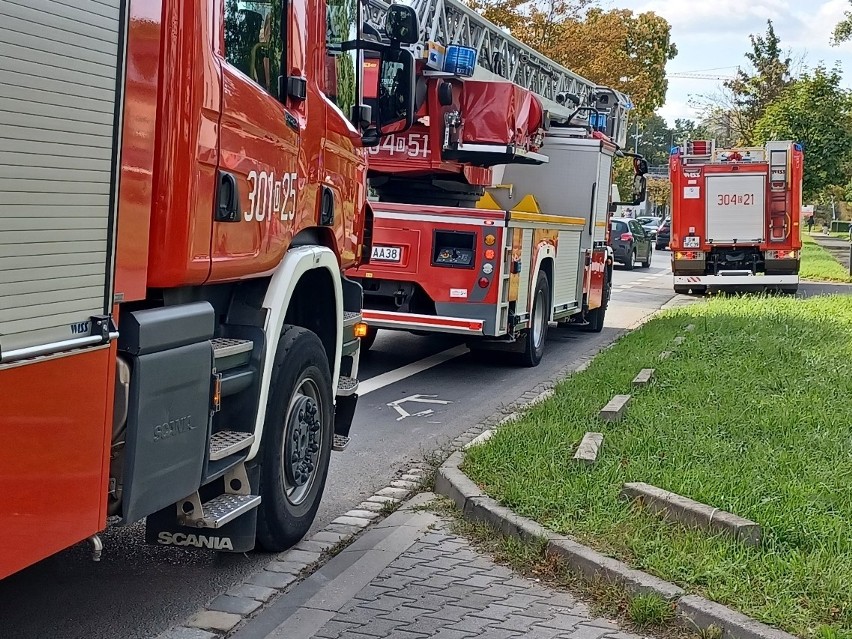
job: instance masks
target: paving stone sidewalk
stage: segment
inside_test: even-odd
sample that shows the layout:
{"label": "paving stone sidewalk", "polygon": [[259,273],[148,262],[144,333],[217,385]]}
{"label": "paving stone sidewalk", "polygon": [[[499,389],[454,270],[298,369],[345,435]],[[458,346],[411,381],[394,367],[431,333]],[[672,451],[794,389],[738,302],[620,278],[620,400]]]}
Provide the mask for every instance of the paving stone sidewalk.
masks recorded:
{"label": "paving stone sidewalk", "polygon": [[622,631],[618,624],[592,615],[588,606],[566,592],[552,590],[534,581],[520,577],[507,568],[496,564],[451,532],[447,521],[433,514],[411,509],[393,514],[382,526],[366,532],[359,540],[233,635],[234,639],[361,639],[400,638],[464,639],[468,638],[501,639],[520,637],[531,639],[639,639],[638,635]]}

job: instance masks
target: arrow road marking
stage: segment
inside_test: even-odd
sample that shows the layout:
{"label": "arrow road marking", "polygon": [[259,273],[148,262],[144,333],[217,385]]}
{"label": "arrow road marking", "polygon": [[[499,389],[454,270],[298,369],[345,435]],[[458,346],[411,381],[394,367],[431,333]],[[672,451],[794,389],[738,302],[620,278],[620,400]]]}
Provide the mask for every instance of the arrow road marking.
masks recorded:
{"label": "arrow road marking", "polygon": [[423,410],[413,414],[410,413],[400,405],[409,402],[446,405],[452,403],[451,401],[437,399],[437,395],[430,395],[417,394],[388,403],[387,406],[397,411],[400,416],[397,421],[413,416],[418,417],[428,416],[435,412],[431,409]]}

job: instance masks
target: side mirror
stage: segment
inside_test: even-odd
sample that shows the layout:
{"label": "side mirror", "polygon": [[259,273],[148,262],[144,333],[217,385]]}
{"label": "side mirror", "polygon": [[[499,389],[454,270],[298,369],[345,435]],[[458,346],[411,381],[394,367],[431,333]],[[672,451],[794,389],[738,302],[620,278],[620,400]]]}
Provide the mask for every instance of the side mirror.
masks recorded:
{"label": "side mirror", "polygon": [[372,121],[372,110],[371,106],[362,104],[363,105],[353,105],[351,110],[350,121],[363,131],[369,127]]}
{"label": "side mirror", "polygon": [[647,193],[647,182],[644,175],[635,175],[634,177],[631,196],[632,198],[632,205],[637,206],[645,201]]}
{"label": "side mirror", "polygon": [[419,42],[419,23],[417,15],[413,8],[409,6],[400,4],[391,4],[387,11],[385,28],[386,32],[392,43],[415,44]]}
{"label": "side mirror", "polygon": [[[376,124],[380,136],[402,132],[410,128],[414,123],[415,105],[415,61],[411,52],[403,49],[391,48],[381,52],[378,82]],[[404,5],[391,5],[391,7],[404,7]]]}

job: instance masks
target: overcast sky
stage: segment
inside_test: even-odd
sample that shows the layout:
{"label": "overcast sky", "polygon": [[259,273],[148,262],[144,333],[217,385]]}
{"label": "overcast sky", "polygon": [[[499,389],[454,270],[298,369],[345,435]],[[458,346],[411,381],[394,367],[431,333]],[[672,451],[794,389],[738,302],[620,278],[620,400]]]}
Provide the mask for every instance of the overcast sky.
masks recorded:
{"label": "overcast sky", "polygon": [[[745,63],[744,54],[750,47],[748,34],[766,32],[766,19],[771,18],[784,49],[791,48],[794,58],[805,55],[805,63],[811,68],[823,60],[829,68],[838,60],[844,71],[844,85],[852,88],[852,43],[831,47],[829,42],[834,26],[852,6],[848,0],[601,0],[604,8],[629,8],[635,12],[653,11],[667,19],[672,26],[672,37],[680,53],[667,66],[668,72],[698,72],[728,76],[735,74],[737,65]],[[666,104],[659,113],[671,123],[678,117],[694,118],[696,113],[687,105],[690,95],[712,93],[718,89],[719,81],[670,78]]]}

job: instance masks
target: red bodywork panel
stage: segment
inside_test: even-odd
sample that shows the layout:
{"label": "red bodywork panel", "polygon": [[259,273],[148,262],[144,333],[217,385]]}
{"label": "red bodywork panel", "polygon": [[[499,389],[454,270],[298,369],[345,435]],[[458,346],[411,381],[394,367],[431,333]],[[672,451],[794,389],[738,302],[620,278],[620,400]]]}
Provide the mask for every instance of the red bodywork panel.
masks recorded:
{"label": "red bodywork panel", "polygon": [[114,379],[115,347],[105,348],[13,366],[0,370],[0,388],[16,390],[3,395],[3,409],[0,413],[0,430],[4,437],[4,446],[0,447],[0,483],[3,487],[3,505],[0,509],[0,534],[5,548],[15,552],[0,552],[0,579],[24,567],[87,538],[105,526]]}
{"label": "red bodywork panel", "polygon": [[[487,304],[497,304],[499,270],[495,270],[490,279],[488,287],[483,288],[478,285],[483,257],[481,247],[485,234],[495,235],[493,247],[498,256],[504,241],[506,214],[501,211],[425,206],[416,206],[382,203],[373,205],[375,215],[373,246],[401,247],[402,251],[399,263],[373,261],[358,268],[349,270],[346,275],[365,279],[362,283],[368,289],[370,279],[378,279],[418,283],[434,302],[465,302],[477,297],[476,301]],[[474,258],[471,268],[457,268],[433,265],[432,240],[434,231],[453,231],[474,233]],[[450,292],[463,290],[467,293],[464,297]]]}
{"label": "red bodywork panel", "polygon": [[[670,159],[670,176],[672,187],[671,250],[710,251],[712,247],[707,241],[706,222],[707,218],[706,181],[708,176],[757,174],[769,177],[769,166],[768,162],[684,164],[680,153],[674,153]],[[772,193],[768,180],[765,192],[765,236],[767,240],[759,245],[759,250],[799,250],[801,246],[801,221],[803,152],[794,146],[790,163],[790,173],[789,186],[784,193]],[[700,237],[700,247],[684,247],[683,238],[691,234]],[[787,228],[783,240],[769,241],[773,228],[780,229],[784,224]],[[686,189],[698,189],[698,197],[686,197]]]}

